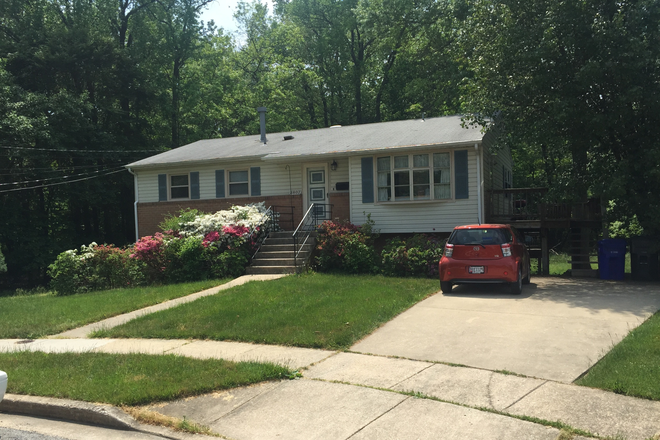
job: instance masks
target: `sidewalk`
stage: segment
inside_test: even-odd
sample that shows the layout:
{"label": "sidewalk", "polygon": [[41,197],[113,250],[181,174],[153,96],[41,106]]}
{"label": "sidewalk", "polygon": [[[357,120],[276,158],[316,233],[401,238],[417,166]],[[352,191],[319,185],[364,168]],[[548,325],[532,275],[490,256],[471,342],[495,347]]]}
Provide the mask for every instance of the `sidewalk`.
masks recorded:
{"label": "sidewalk", "polygon": [[[86,352],[172,354],[200,358],[214,357],[237,361],[252,360],[277,362],[302,371],[303,378],[290,381],[270,382],[167,403],[151,405],[146,408],[166,415],[186,419],[209,426],[212,431],[231,439],[468,439],[559,439],[561,431],[547,422],[559,422],[592,435],[633,440],[660,438],[660,403],[549,380],[504,374],[482,369],[366,354],[216,341],[113,339],[62,339],[42,339],[27,343],[17,340],[0,340],[0,350],[65,351]],[[40,408],[61,408],[60,400],[7,395],[0,407],[0,411],[16,411],[29,406],[31,399],[39,399]],[[66,412],[76,416],[79,412],[71,401],[66,401]],[[90,404],[80,404],[88,414]],[[145,311],[132,312],[138,317]],[[135,424],[129,429],[141,429]]]}

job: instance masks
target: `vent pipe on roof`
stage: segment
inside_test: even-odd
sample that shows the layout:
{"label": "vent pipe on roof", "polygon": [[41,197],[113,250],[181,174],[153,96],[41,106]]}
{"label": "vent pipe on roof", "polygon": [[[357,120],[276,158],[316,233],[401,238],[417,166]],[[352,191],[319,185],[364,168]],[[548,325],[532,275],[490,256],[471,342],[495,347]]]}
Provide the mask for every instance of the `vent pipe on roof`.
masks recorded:
{"label": "vent pipe on roof", "polygon": [[265,144],[267,143],[266,132],[266,121],[265,117],[267,109],[266,107],[258,107],[257,110],[259,112],[260,118],[260,129],[261,137],[260,139],[261,143]]}

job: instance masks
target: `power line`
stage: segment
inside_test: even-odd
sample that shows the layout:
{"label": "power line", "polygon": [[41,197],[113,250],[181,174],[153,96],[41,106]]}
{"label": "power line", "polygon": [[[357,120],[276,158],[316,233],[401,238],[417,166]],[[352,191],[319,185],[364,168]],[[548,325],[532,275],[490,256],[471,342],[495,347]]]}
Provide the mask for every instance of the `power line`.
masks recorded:
{"label": "power line", "polygon": [[47,187],[66,184],[72,183],[89,180],[114,174],[125,171],[123,170],[119,170],[111,172],[101,175],[97,176],[93,176],[79,179],[56,183],[46,184],[44,185],[34,186],[23,188],[18,188],[6,190],[1,190],[0,193],[5,193],[17,191],[27,190]]}
{"label": "power line", "polygon": [[[53,167],[35,167],[37,168],[17,167],[13,169],[20,169],[20,172],[8,173],[0,173],[0,176],[18,176],[24,174],[28,174],[38,170],[41,174],[42,173],[70,172],[71,170],[82,169],[92,169],[96,168],[109,167],[122,166],[126,163],[122,162],[114,162],[101,165],[90,165],[70,166],[62,165],[62,169],[53,169]],[[6,169],[0,169],[0,172],[4,172],[11,171],[11,167]]]}
{"label": "power line", "polygon": [[55,152],[64,152],[87,153],[161,153],[164,151],[146,150],[76,150],[78,149],[70,150],[56,149],[38,148],[26,147],[4,146],[0,146],[1,149],[18,150],[40,151]]}
{"label": "power line", "polygon": [[109,168],[102,170],[92,171],[84,173],[81,173],[73,175],[68,175],[56,177],[40,179],[32,180],[18,181],[14,182],[0,183],[0,186],[17,185],[19,184],[45,182],[48,181],[63,179],[88,175],[106,171],[113,170],[117,170],[118,167]]}

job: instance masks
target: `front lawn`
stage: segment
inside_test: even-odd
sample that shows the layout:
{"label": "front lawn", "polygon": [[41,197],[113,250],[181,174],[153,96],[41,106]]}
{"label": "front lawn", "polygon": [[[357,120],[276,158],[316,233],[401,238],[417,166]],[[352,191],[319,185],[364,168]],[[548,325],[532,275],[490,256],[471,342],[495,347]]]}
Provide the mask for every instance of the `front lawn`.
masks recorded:
{"label": "front lawn", "polygon": [[37,338],[58,333],[90,323],[190,294],[222,284],[228,280],[208,280],[206,281],[150,287],[119,289],[66,296],[56,296],[51,293],[21,296],[0,297],[0,338]]}
{"label": "front lawn", "polygon": [[306,347],[336,349],[347,348],[395,316],[440,289],[438,279],[404,278],[394,278],[379,276],[357,276],[314,274],[307,274],[299,277],[292,276],[270,281],[266,283],[256,282],[234,287],[221,296],[206,297],[181,306],[142,317],[115,328],[97,332],[96,337],[230,340]]}
{"label": "front lawn", "polygon": [[288,369],[271,363],[243,362],[237,363],[215,359],[201,360],[172,355],[159,356],[140,354],[72,353],[20,352],[0,353],[0,368],[9,375],[7,393],[63,398],[116,405],[140,405],[158,401],[172,400],[206,393],[216,390],[232,388],[269,380],[291,377],[292,372]]}
{"label": "front lawn", "polygon": [[593,367],[589,371],[584,377],[575,382],[579,385],[594,387],[609,390],[621,394],[655,400],[660,400],[660,312],[658,312],[640,326],[632,331]]}

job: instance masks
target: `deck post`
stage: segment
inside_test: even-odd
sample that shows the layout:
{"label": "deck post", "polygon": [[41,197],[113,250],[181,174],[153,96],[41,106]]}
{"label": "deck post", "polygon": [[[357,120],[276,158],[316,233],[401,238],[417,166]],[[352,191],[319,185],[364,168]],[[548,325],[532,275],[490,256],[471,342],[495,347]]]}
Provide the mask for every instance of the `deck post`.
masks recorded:
{"label": "deck post", "polygon": [[542,275],[547,276],[549,275],[549,266],[550,268],[549,259],[548,234],[548,228],[541,228],[541,241],[542,263],[542,269],[541,271]]}

